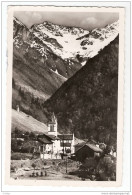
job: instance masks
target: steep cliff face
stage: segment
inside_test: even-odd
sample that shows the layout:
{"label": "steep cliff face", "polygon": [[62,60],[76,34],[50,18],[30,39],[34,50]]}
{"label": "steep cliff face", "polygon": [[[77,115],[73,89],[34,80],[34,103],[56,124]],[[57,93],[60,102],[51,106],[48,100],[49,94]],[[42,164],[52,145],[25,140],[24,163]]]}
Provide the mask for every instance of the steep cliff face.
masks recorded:
{"label": "steep cliff face", "polygon": [[[17,89],[22,88],[26,91],[31,92],[29,93],[34,94],[35,97],[44,99],[45,100],[51,96],[61,85],[66,79],[66,78],[61,75],[54,72],[50,67],[55,65],[54,60],[57,64],[61,66],[61,59],[54,59],[55,57],[50,48],[43,44],[43,46],[40,41],[39,39],[37,47],[34,43],[36,37],[32,34],[28,28],[15,18],[14,19],[14,36],[13,55],[13,79],[17,88]],[[38,51],[38,44],[39,46],[40,51]],[[42,56],[41,49],[43,53],[43,55]],[[46,59],[49,58],[48,62]]]}
{"label": "steep cliff face", "polygon": [[114,144],[116,143],[117,125],[117,103],[118,81],[118,57],[119,37],[116,37],[116,39],[103,49],[98,55],[91,59],[89,59],[85,66],[81,69],[72,77],[62,85],[50,99],[45,102],[44,107],[49,113],[54,111],[58,118],[59,128],[60,132],[67,132],[71,131],[74,132],[76,137],[86,138],[92,135],[99,141],[103,141]]}
{"label": "steep cliff face", "polygon": [[[50,97],[67,79],[50,68],[55,64],[54,62],[55,60],[59,67],[61,63],[61,58],[54,60],[55,56],[51,49],[49,48],[38,40],[38,44],[37,46],[33,44],[34,39],[36,38],[30,31],[27,27],[15,18],[14,19],[14,32],[13,55],[13,81],[12,106],[15,110],[17,105],[19,105],[21,110],[26,113],[31,115],[37,119],[43,121],[44,118],[40,104]],[[49,60],[49,64],[45,63],[47,56]],[[42,49],[38,52],[38,48]],[[42,50],[45,53],[39,52]],[[58,64],[57,62],[58,59]]]}

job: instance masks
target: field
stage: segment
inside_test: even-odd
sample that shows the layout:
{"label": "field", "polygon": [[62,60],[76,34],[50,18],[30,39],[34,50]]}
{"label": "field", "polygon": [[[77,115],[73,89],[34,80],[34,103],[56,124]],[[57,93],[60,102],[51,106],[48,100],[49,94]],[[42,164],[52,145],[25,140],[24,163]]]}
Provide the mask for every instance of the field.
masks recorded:
{"label": "field", "polygon": [[[80,180],[82,179],[75,175],[70,175],[69,173],[73,171],[77,171],[79,168],[79,163],[71,160],[69,158],[66,162],[66,160],[49,160],[37,159],[29,160],[31,159],[28,159],[24,160],[12,160],[11,163],[11,177],[14,179],[19,179],[46,180]],[[35,164],[36,166],[33,165]]]}

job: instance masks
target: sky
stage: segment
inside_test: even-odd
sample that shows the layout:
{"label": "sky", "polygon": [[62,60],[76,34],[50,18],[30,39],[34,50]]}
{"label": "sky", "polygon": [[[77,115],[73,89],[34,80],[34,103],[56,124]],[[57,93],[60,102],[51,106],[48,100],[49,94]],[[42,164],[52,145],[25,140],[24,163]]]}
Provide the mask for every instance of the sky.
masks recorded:
{"label": "sky", "polygon": [[114,12],[115,13],[102,12],[98,13],[100,12],[73,12],[53,12],[47,11],[49,12],[35,11],[19,11],[15,12],[14,11],[14,16],[27,26],[29,28],[34,24],[44,23],[42,22],[47,21],[57,24],[67,26],[71,26],[80,27],[84,29],[91,30],[95,28],[98,28],[103,27],[116,21],[119,19],[119,14]]}

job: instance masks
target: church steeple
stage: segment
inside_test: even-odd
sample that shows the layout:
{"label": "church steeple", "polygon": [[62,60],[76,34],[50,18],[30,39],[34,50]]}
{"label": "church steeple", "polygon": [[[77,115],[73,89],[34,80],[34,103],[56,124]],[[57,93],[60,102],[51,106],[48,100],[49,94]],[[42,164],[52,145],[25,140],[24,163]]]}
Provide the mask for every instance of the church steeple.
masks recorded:
{"label": "church steeple", "polygon": [[53,111],[51,118],[51,119],[48,123],[48,133],[49,135],[53,135],[57,136],[57,117],[56,119],[55,115]]}
{"label": "church steeple", "polygon": [[57,119],[55,116],[54,111],[52,114],[51,121],[52,123],[56,123]]}

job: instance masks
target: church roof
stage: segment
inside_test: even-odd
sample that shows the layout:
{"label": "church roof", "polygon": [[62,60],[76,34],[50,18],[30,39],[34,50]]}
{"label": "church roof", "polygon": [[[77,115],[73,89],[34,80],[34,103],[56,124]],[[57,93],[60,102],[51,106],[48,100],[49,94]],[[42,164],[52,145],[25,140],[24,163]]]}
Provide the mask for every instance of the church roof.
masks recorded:
{"label": "church roof", "polygon": [[73,135],[71,134],[62,134],[57,136],[62,140],[72,140],[73,139]]}

